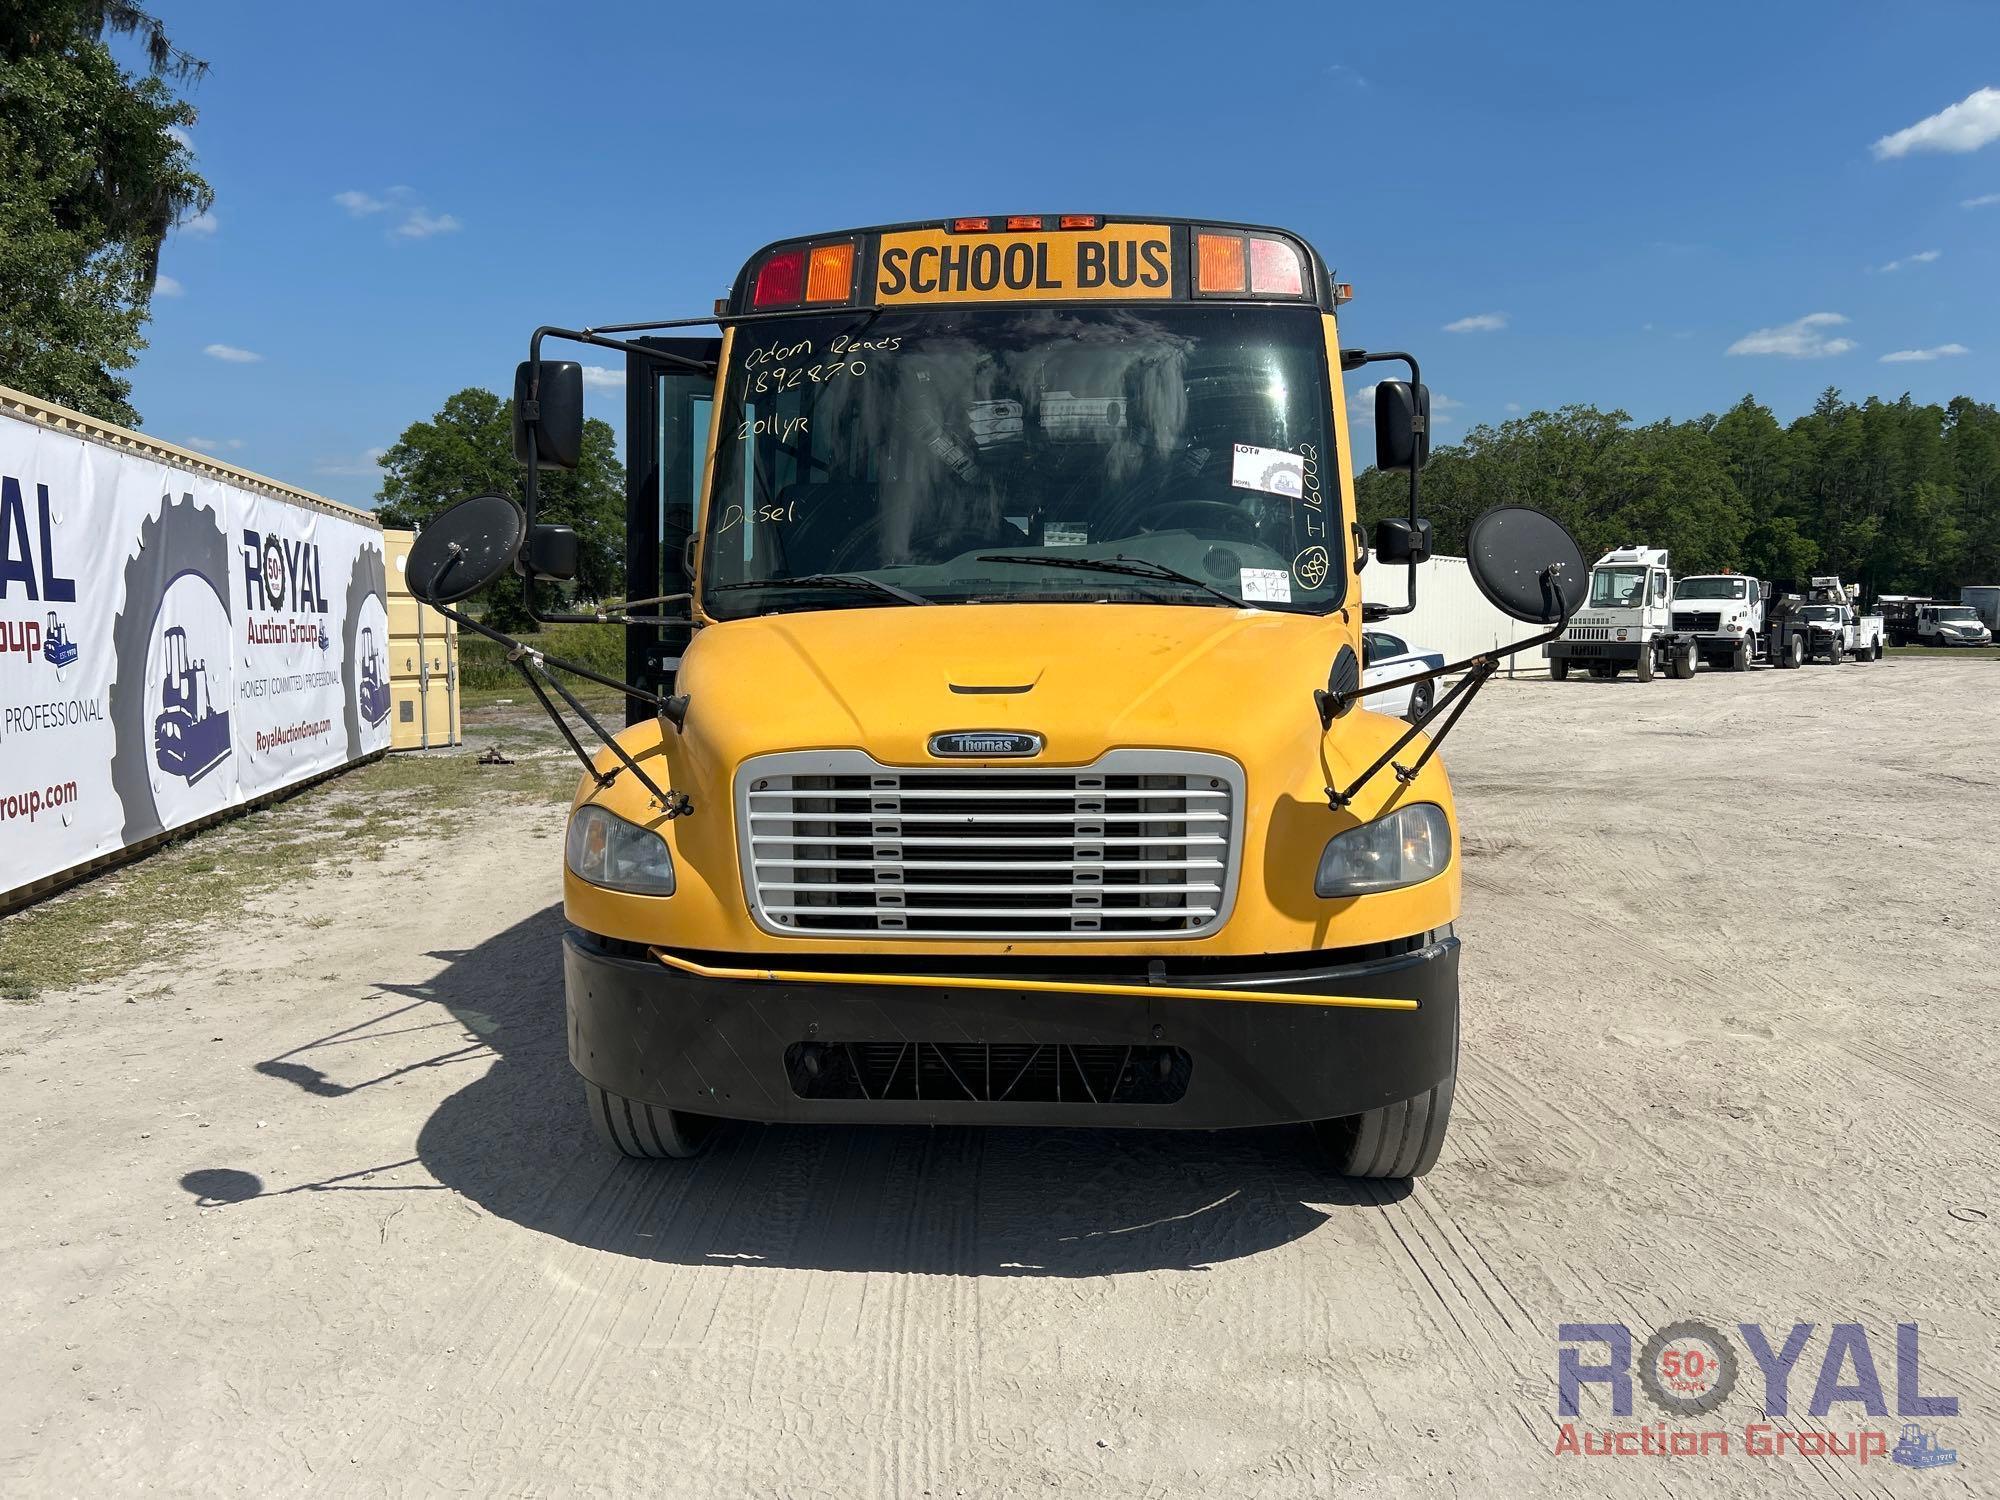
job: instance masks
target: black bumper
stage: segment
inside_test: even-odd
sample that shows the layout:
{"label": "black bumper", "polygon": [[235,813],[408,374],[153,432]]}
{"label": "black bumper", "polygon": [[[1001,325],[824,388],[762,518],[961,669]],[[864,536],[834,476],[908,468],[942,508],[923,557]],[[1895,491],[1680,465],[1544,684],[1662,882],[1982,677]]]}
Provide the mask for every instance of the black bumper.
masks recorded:
{"label": "black bumper", "polygon": [[[587,1080],[624,1097],[707,1115],[772,1122],[975,1123],[1200,1128],[1266,1125],[1344,1116],[1421,1094],[1452,1072],[1456,1057],[1458,941],[1444,928],[1383,955],[1303,954],[1236,969],[1183,965],[1154,981],[1177,987],[1411,999],[1416,1010],[1382,1010],[1295,1002],[1152,996],[1095,996],[1021,989],[955,989],[942,973],[935,987],[704,978],[573,930],[564,941],[570,1062]],[[1099,959],[1034,978],[1146,985],[1145,959],[1116,972]],[[886,954],[873,968],[908,970]],[[786,963],[804,969],[827,967],[802,957]],[[709,967],[731,963],[726,956],[703,956]]]}
{"label": "black bumper", "polygon": [[1631,665],[1638,663],[1642,643],[1634,641],[1571,641],[1559,639],[1547,645],[1549,659],[1588,662],[1610,662]]}

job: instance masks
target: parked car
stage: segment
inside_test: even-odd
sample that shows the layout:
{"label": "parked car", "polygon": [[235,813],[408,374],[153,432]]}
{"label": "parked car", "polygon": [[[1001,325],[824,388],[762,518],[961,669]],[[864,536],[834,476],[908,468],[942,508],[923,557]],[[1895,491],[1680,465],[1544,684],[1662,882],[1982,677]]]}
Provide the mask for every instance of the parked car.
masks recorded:
{"label": "parked car", "polygon": [[[1400,637],[1378,629],[1363,629],[1363,684],[1368,685],[1389,681],[1425,668],[1442,667],[1445,663],[1444,654],[1412,646]],[[1438,684],[1433,680],[1371,696],[1364,702],[1373,712],[1402,717],[1414,722],[1427,712],[1435,698]]]}

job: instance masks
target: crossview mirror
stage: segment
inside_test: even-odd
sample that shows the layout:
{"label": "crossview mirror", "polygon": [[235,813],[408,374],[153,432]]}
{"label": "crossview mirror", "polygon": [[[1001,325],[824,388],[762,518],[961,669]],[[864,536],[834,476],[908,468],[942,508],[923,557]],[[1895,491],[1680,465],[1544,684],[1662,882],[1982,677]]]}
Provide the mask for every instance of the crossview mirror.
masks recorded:
{"label": "crossview mirror", "polygon": [[1433,526],[1428,519],[1387,518],[1377,521],[1373,549],[1383,563],[1422,562],[1430,557],[1433,544]]}
{"label": "crossview mirror", "polygon": [[578,536],[571,527],[551,524],[538,524],[530,529],[522,557],[528,570],[544,578],[565,581],[574,579],[578,574],[580,556]]}
{"label": "crossview mirror", "polygon": [[1375,386],[1376,467],[1386,473],[1422,468],[1429,456],[1430,397],[1425,384],[1400,381],[1382,381]]}
{"label": "crossview mirror", "polygon": [[438,515],[420,531],[405,561],[405,581],[413,596],[426,604],[445,605],[461,601],[505,574],[515,563],[523,541],[526,520],[521,509],[510,497],[488,492],[462,500]]}
{"label": "crossview mirror", "polygon": [[513,405],[513,442],[516,459],[524,464],[538,463],[539,468],[574,470],[580,462],[583,424],[583,376],[580,362],[544,360],[539,361],[539,383],[534,378],[538,362],[525,360],[517,367]]}
{"label": "crossview mirror", "polygon": [[1491,604],[1513,618],[1545,626],[1562,626],[1584,600],[1589,575],[1579,546],[1564,527],[1544,513],[1523,507],[1504,506],[1490,509],[1474,521],[1467,534],[1468,566],[1476,586]]}

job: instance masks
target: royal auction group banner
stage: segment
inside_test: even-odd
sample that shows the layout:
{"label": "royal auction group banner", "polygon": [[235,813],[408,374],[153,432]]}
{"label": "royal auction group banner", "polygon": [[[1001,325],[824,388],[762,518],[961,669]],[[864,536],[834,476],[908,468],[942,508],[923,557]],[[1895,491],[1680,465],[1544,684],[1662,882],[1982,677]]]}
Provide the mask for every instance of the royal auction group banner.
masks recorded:
{"label": "royal auction group banner", "polygon": [[0,900],[12,891],[387,748],[390,734],[383,549],[380,529],[363,520],[193,470],[140,448],[126,450],[0,407]]}

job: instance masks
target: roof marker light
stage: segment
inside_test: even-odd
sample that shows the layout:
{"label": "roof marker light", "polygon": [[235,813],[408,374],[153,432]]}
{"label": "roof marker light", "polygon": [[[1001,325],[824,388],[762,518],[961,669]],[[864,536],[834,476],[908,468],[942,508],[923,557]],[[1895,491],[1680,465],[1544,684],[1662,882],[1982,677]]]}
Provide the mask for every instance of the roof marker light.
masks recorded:
{"label": "roof marker light", "polygon": [[990,231],[992,224],[991,217],[965,217],[951,220],[950,227],[953,232],[973,232]]}
{"label": "roof marker light", "polygon": [[1298,252],[1292,245],[1282,240],[1252,236],[1250,240],[1250,290],[1257,294],[1301,296],[1303,290],[1303,273]]}
{"label": "roof marker light", "polygon": [[1245,244],[1242,236],[1231,234],[1198,233],[1197,238],[1197,290],[1204,293],[1246,292]]}
{"label": "roof marker light", "polygon": [[797,304],[801,298],[805,273],[805,251],[798,249],[781,252],[770,257],[759,270],[752,299],[753,307],[759,308]]}
{"label": "roof marker light", "polygon": [[810,254],[805,300],[812,302],[846,301],[852,293],[855,249],[852,241],[815,247]]}
{"label": "roof marker light", "polygon": [[1040,215],[1014,215],[1006,217],[1005,228],[1010,231],[1038,231],[1044,228],[1044,218]]}
{"label": "roof marker light", "polygon": [[1100,226],[1100,216],[1092,214],[1059,215],[1058,227],[1065,230],[1074,229],[1094,229]]}

